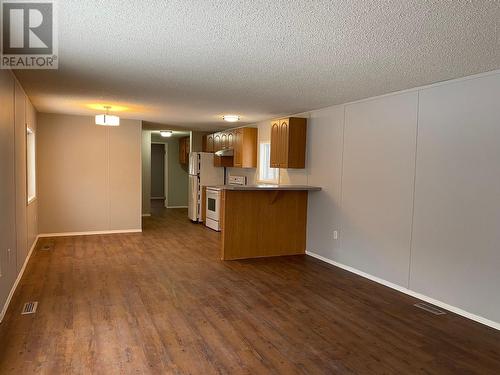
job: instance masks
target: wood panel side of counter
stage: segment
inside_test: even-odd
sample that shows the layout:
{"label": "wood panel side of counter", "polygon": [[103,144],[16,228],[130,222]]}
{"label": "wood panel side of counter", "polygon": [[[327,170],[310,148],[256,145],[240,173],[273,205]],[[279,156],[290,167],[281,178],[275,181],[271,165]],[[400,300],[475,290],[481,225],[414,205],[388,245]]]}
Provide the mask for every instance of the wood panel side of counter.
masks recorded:
{"label": "wood panel side of counter", "polygon": [[201,209],[201,214],[203,224],[204,223],[206,223],[206,186],[203,186],[202,189]]}
{"label": "wood panel side of counter", "polygon": [[222,232],[222,246],[221,259],[228,260],[289,255],[304,254],[306,245],[307,199],[308,191],[236,191],[226,190],[223,195]]}

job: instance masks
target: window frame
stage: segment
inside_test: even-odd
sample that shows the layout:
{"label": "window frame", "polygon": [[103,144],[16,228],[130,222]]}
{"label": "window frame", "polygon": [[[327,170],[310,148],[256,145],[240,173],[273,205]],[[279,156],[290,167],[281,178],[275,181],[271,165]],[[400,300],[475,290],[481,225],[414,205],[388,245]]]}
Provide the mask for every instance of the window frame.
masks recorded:
{"label": "window frame", "polygon": [[[258,176],[258,182],[268,184],[279,184],[280,172],[279,168],[270,168],[270,157],[271,145],[270,141],[263,141],[259,143],[259,153]],[[274,179],[268,179],[264,178],[262,169],[263,165],[269,171],[274,170],[275,175]],[[267,146],[268,152],[267,158],[264,154],[263,156],[262,153],[263,146]]]}
{"label": "window frame", "polygon": [[[30,127],[26,125],[26,189],[27,205],[29,205],[37,199],[37,186],[36,182],[37,178],[36,167],[36,134],[34,130]],[[30,141],[30,137],[32,137],[32,141]]]}

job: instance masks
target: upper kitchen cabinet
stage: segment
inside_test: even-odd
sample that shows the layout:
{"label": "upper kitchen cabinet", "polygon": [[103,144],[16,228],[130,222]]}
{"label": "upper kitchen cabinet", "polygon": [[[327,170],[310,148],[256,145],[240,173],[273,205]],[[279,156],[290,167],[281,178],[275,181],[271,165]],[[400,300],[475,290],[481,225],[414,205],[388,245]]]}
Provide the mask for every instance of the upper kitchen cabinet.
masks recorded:
{"label": "upper kitchen cabinet", "polygon": [[305,168],[306,141],[307,127],[307,119],[303,118],[296,118],[292,117],[276,120],[271,123],[271,145],[270,166],[273,168],[293,168],[298,169]]}
{"label": "upper kitchen cabinet", "polygon": [[214,141],[213,142],[213,151],[216,152],[222,149],[222,144],[221,135],[223,134],[219,133],[215,133],[213,136]]}
{"label": "upper kitchen cabinet", "polygon": [[215,150],[215,152],[220,150],[233,149],[234,145],[234,130],[227,130],[229,131],[224,131],[219,133],[215,133],[220,136],[220,144],[218,144],[218,146]]}
{"label": "upper kitchen cabinet", "polygon": [[179,163],[183,165],[188,164],[189,160],[190,146],[190,137],[184,137],[179,139]]}
{"label": "upper kitchen cabinet", "polygon": [[239,168],[257,168],[257,142],[258,128],[244,127],[242,128],[234,129],[231,136],[232,142],[232,147],[234,151],[234,155],[233,166]]}
{"label": "upper kitchen cabinet", "polygon": [[211,134],[203,136],[203,152],[215,152],[214,147],[214,134]]}
{"label": "upper kitchen cabinet", "polygon": [[228,133],[226,132],[222,132],[220,138],[221,136],[221,149],[227,149],[228,147]]}
{"label": "upper kitchen cabinet", "polygon": [[234,166],[233,157],[231,156],[219,156],[215,155],[214,158],[214,166],[217,167],[232,167]]}
{"label": "upper kitchen cabinet", "polygon": [[244,127],[233,129],[220,132],[213,134],[207,135],[204,141],[204,152],[215,152],[223,150],[233,150],[232,154],[229,152],[227,156],[215,156],[214,161],[214,166],[219,167],[252,168],[257,168],[257,141],[258,129],[250,127]]}
{"label": "upper kitchen cabinet", "polygon": [[231,130],[227,132],[227,148],[231,149],[234,148],[234,130]]}

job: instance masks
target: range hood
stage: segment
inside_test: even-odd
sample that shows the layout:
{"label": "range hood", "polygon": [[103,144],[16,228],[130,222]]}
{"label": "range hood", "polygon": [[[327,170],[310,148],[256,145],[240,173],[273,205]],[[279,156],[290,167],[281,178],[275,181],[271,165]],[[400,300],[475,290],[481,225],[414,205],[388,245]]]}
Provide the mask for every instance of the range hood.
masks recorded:
{"label": "range hood", "polygon": [[234,156],[234,149],[230,148],[232,149],[226,149],[220,150],[216,152],[215,153],[216,156],[223,157],[230,157]]}

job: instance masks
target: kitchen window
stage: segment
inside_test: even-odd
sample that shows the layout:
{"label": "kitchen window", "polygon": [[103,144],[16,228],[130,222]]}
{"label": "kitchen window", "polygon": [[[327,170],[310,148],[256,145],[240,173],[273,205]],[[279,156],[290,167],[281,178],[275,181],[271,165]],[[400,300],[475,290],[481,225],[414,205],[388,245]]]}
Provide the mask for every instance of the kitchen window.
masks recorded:
{"label": "kitchen window", "polygon": [[259,152],[259,182],[278,184],[279,180],[279,169],[270,167],[270,156],[271,144],[266,142],[260,143]]}
{"label": "kitchen window", "polygon": [[36,149],[35,134],[33,130],[27,127],[26,145],[27,149],[26,157],[27,155],[27,190],[28,204],[35,200],[36,196]]}

